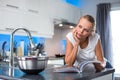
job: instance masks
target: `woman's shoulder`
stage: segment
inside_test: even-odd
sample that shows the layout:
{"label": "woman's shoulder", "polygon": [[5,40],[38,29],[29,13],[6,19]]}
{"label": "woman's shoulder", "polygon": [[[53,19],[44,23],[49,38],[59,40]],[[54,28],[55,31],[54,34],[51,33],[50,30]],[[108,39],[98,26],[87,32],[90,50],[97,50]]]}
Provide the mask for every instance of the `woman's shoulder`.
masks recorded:
{"label": "woman's shoulder", "polygon": [[69,34],[68,32],[66,36],[69,41],[74,45],[75,41],[72,35],[72,32],[69,32]]}
{"label": "woman's shoulder", "polygon": [[100,38],[100,35],[97,33],[92,33],[91,37],[94,38]]}
{"label": "woman's shoulder", "polygon": [[70,33],[67,33],[66,37],[72,37],[72,32],[68,32]]}

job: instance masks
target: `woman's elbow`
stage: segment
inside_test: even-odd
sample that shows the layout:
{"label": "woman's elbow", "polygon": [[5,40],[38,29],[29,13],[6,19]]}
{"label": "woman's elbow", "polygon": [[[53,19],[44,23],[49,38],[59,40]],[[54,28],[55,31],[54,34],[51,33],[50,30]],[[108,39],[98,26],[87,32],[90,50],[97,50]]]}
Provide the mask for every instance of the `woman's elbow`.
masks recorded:
{"label": "woman's elbow", "polygon": [[68,64],[69,63],[67,58],[65,56],[65,64]]}
{"label": "woman's elbow", "polygon": [[65,58],[65,64],[69,66],[72,66],[71,60],[70,60],[67,58]]}

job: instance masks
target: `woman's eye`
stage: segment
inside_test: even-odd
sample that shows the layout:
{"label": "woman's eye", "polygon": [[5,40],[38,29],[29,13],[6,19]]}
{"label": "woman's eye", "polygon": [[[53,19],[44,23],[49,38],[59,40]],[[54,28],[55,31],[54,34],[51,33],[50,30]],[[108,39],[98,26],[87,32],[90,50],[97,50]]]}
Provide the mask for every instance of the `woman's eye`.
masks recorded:
{"label": "woman's eye", "polygon": [[90,32],[90,29],[87,29],[81,26],[81,25],[77,26],[81,29],[84,28],[82,29],[86,32]]}
{"label": "woman's eye", "polygon": [[92,30],[84,29],[86,32],[90,32]]}
{"label": "woman's eye", "polygon": [[83,27],[79,25],[79,28],[81,28]]}
{"label": "woman's eye", "polygon": [[89,30],[85,29],[83,29],[87,32],[89,32]]}

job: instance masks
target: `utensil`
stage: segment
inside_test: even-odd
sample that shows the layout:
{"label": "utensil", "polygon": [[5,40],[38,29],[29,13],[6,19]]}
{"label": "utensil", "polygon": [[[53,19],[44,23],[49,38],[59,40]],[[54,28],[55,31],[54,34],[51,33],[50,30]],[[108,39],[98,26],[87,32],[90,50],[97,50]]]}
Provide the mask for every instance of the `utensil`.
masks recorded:
{"label": "utensil", "polygon": [[60,54],[55,54],[55,57],[64,57],[66,55]]}
{"label": "utensil", "polygon": [[13,46],[13,52],[16,53],[17,53],[17,41],[14,41]]}
{"label": "utensil", "polygon": [[36,47],[38,51],[37,57],[38,56],[40,55],[38,54],[44,55],[42,54],[44,51],[44,44],[39,43]]}
{"label": "utensil", "polygon": [[23,57],[17,57],[18,67],[19,65],[20,70],[21,70],[26,73],[29,74],[39,74],[37,73],[41,72],[47,67],[48,57],[44,57],[30,56],[25,56]]}
{"label": "utensil", "polygon": [[4,41],[2,45],[2,54],[1,52],[2,55],[1,56],[4,61],[7,57],[5,51],[5,46],[7,42],[8,41]]}

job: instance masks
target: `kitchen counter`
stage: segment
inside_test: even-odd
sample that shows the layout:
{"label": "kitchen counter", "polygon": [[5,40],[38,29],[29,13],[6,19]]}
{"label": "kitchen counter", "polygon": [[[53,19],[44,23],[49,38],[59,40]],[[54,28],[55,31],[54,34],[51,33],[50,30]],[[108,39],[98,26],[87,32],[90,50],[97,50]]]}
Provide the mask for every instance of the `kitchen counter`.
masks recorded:
{"label": "kitchen counter", "polygon": [[49,60],[57,60],[64,59],[64,57],[61,57],[49,56]]}
{"label": "kitchen counter", "polygon": [[[115,70],[111,68],[107,69],[107,68],[100,72],[94,73],[96,72],[91,72],[75,73],[59,73],[53,72],[53,69],[55,68],[47,68],[43,71],[37,75],[31,75],[23,73],[21,70],[18,69],[20,68],[14,67],[15,68],[11,67],[12,68],[5,66],[7,67],[3,66],[0,66],[0,79],[7,80],[101,80],[105,78],[105,79],[106,80],[113,80],[109,77],[112,77],[114,73]],[[108,79],[106,79],[107,76]],[[98,78],[100,79],[97,79]]]}

